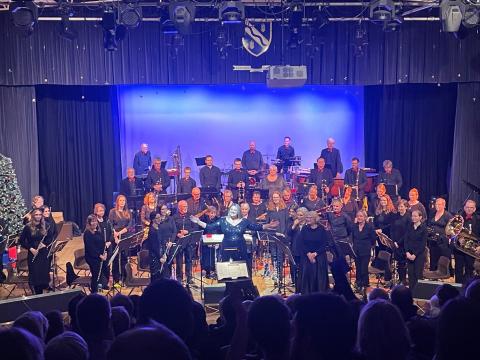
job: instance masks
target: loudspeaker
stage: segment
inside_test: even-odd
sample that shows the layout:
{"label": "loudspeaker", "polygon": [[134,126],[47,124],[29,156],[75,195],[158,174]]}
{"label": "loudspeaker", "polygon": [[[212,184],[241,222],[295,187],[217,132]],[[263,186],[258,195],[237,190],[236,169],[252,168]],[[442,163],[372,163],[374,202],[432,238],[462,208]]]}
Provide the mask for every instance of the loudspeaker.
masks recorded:
{"label": "loudspeaker", "polygon": [[221,299],[224,297],[226,288],[226,284],[224,283],[218,283],[220,284],[205,285],[204,288],[204,304],[207,305],[218,305]]}
{"label": "loudspeaker", "polygon": [[[446,283],[445,282],[428,280],[419,280],[416,286],[413,291],[413,297],[417,299],[421,299],[428,300],[434,295],[438,287]],[[457,288],[461,293],[462,284],[456,283],[448,283]]]}
{"label": "loudspeaker", "polygon": [[45,314],[46,313],[53,310],[57,310],[61,312],[68,312],[68,305],[71,299],[83,292],[79,289],[69,289],[65,290],[43,294],[4,300],[0,301],[0,323],[4,323],[13,321],[22,314],[28,311],[39,311]]}

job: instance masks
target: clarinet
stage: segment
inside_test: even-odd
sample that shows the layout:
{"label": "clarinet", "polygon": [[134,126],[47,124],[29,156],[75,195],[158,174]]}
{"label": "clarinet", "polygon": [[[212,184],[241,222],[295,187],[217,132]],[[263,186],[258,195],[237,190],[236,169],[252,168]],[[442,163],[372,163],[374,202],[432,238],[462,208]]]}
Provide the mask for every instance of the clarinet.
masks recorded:
{"label": "clarinet", "polygon": [[[105,242],[104,249],[102,255],[106,253],[107,249],[107,240],[106,227],[103,232],[104,238],[104,244]],[[97,278],[97,285],[100,280],[102,267],[103,265],[104,260],[101,260],[99,268],[99,270]],[[107,223],[108,225],[108,222]]]}

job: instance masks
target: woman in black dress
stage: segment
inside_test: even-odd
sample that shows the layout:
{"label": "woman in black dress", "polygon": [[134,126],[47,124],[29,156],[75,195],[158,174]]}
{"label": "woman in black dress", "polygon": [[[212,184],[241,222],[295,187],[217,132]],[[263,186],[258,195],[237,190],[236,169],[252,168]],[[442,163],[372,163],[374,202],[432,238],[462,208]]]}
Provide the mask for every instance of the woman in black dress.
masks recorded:
{"label": "woman in black dress", "polygon": [[405,250],[401,241],[411,223],[411,215],[408,211],[408,202],[402,199],[398,202],[397,209],[397,213],[394,215],[392,224],[390,229],[391,239],[396,243],[397,247],[394,252],[394,256],[397,262],[397,268],[399,279],[401,283],[406,283],[406,263]]}
{"label": "woman in black dress", "polygon": [[[108,218],[113,228],[113,240],[116,245],[114,247],[118,245],[122,237],[125,237],[132,222],[132,217],[130,211],[128,210],[126,198],[124,195],[118,195],[116,199],[114,208],[110,210]],[[124,280],[126,276],[125,266],[128,260],[126,254],[123,250],[115,257],[112,266],[113,279],[114,283],[119,283],[120,279]]]}
{"label": "woman in black dress", "polygon": [[101,203],[96,203],[94,206],[94,213],[97,219],[99,232],[100,231],[104,239],[107,256],[107,261],[104,262],[104,266],[102,266],[102,275],[100,281],[104,290],[109,290],[108,284],[110,277],[110,267],[108,266],[108,262],[112,255],[113,247],[111,242],[112,240],[112,233],[113,229],[109,220],[105,219],[105,215],[106,207]]}
{"label": "woman in black dress", "polygon": [[329,287],[328,276],[328,266],[326,252],[326,248],[331,242],[330,234],[319,224],[319,215],[314,211],[306,212],[305,219],[305,225],[298,236],[298,241],[301,248],[301,263],[300,286],[300,293],[303,294],[326,291]]}
{"label": "woman in black dress", "polygon": [[414,210],[412,213],[412,223],[408,226],[407,231],[403,239],[403,245],[406,252],[409,288],[413,291],[419,279],[423,278],[423,272],[425,261],[425,254],[427,239],[427,232],[425,224],[423,222],[422,215],[420,210]]}
{"label": "woman in black dress", "polygon": [[23,228],[19,241],[22,247],[28,251],[28,256],[29,284],[35,294],[40,294],[49,287],[50,277],[50,263],[47,257],[49,252],[48,245],[53,241],[52,232],[48,227],[43,216],[43,209],[36,209],[32,211],[30,220]]}
{"label": "woman in black dress", "polygon": [[376,241],[376,234],[373,225],[369,223],[366,223],[367,217],[367,213],[363,210],[358,210],[356,217],[356,221],[352,229],[353,248],[356,255],[355,259],[356,275],[356,287],[360,290],[365,287],[369,286],[368,266],[370,261],[371,251]]}
{"label": "woman in black dress", "polygon": [[100,279],[99,275],[106,263],[107,256],[104,236],[100,230],[98,220],[96,215],[92,214],[87,217],[85,233],[83,235],[85,254],[85,259],[90,268],[91,276],[91,283],[90,288],[92,293],[96,293],[98,290],[98,284],[101,279]]}
{"label": "woman in black dress", "polygon": [[449,241],[445,233],[445,228],[448,222],[453,216],[446,209],[446,201],[442,198],[437,198],[435,202],[435,214],[429,219],[427,224],[428,234],[428,245],[430,253],[430,270],[433,271],[437,270],[438,261],[442,255],[450,259],[451,255],[451,250],[449,246]]}
{"label": "woman in black dress", "polygon": [[171,278],[171,267],[167,263],[169,259],[169,252],[177,233],[177,229],[174,220],[170,216],[170,211],[166,205],[162,205],[160,209],[160,213],[154,212],[150,214],[149,220],[150,224],[149,235],[146,241],[146,247],[149,251],[150,263],[151,282],[163,278]]}

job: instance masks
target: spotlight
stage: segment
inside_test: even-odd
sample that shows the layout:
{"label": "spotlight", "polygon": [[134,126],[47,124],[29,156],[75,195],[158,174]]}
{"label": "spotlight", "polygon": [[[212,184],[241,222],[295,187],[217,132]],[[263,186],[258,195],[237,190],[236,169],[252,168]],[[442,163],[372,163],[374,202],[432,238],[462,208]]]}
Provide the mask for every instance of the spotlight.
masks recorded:
{"label": "spotlight", "polygon": [[160,24],[162,33],[167,35],[172,34],[177,34],[178,32],[177,28],[176,28],[174,23],[169,17],[168,11],[164,10],[161,11],[160,20]]}
{"label": "spotlight", "polygon": [[459,29],[462,22],[463,15],[462,14],[463,3],[458,0],[442,0],[440,6],[440,15],[442,26],[443,32],[457,32]]}
{"label": "spotlight", "polygon": [[370,12],[370,16],[369,16],[372,21],[390,21],[395,15],[395,6],[393,0],[373,0],[369,2]]}
{"label": "spotlight", "polygon": [[101,23],[103,30],[103,34],[104,46],[107,51],[116,51],[118,46],[117,43],[125,37],[126,33],[126,27],[123,25],[117,25],[116,13],[112,8],[105,9],[103,14]]}
{"label": "spotlight", "polygon": [[169,12],[170,18],[180,33],[185,34],[190,33],[191,25],[194,21],[195,17],[195,6],[192,2],[188,1],[175,1],[170,3],[169,8]]}
{"label": "spotlight", "polygon": [[245,9],[244,4],[240,1],[226,1],[221,4],[219,8],[219,18],[223,24],[237,24],[242,23],[245,17]]}
{"label": "spotlight", "polygon": [[354,56],[356,57],[360,57],[364,55],[366,48],[368,45],[368,38],[367,31],[363,25],[360,21],[357,28],[356,27],[355,36],[355,40],[353,44],[354,48]]}
{"label": "spotlight", "polygon": [[14,1],[10,3],[9,10],[11,14],[12,20],[15,26],[22,31],[26,32],[27,34],[31,34],[36,23],[38,19],[38,9],[36,5],[31,1]]}
{"label": "spotlight", "polygon": [[61,20],[58,27],[59,32],[59,36],[65,39],[72,41],[78,37],[78,33],[72,26],[71,22],[69,18],[75,15],[73,9],[66,4],[62,2],[59,6],[60,16],[61,14]]}
{"label": "spotlight", "polygon": [[325,7],[321,9],[317,10],[314,11],[313,18],[313,26],[315,30],[318,30],[329,24],[329,15]]}
{"label": "spotlight", "polygon": [[129,28],[135,28],[139,25],[142,20],[142,8],[138,5],[138,1],[124,0],[124,2],[119,4],[119,20],[120,24],[124,25]]}

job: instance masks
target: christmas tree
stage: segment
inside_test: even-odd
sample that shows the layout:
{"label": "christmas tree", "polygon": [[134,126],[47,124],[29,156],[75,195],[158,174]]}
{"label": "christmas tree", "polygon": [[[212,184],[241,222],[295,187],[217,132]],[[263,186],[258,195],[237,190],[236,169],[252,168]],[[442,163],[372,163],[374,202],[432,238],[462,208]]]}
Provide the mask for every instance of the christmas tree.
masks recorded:
{"label": "christmas tree", "polygon": [[25,203],[18,185],[16,176],[11,159],[0,154],[0,224],[5,228],[1,231],[4,236],[13,235],[20,233],[23,227],[23,217],[27,211],[25,205]]}

